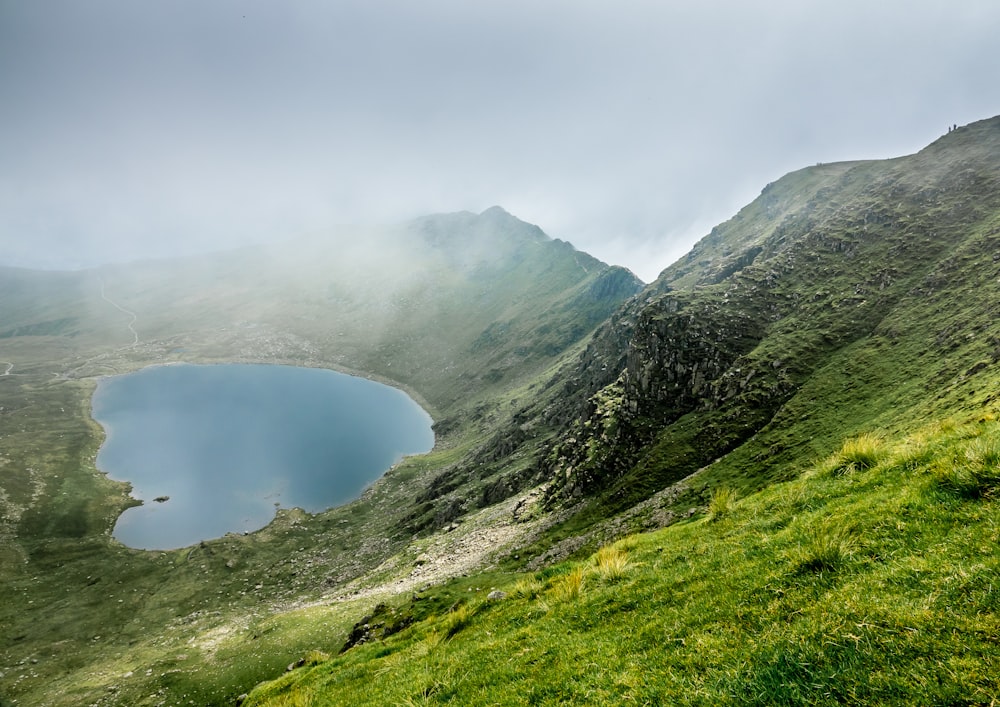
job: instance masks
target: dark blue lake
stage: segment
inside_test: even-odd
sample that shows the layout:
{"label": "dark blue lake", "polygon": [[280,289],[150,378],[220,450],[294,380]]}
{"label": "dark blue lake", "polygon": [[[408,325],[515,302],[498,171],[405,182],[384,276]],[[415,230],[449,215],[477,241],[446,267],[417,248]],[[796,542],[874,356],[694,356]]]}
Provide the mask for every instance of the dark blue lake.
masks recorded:
{"label": "dark blue lake", "polygon": [[277,506],[298,507],[314,513],[351,501],[404,456],[430,451],[434,442],[430,416],[402,391],[372,381],[327,370],[268,365],[164,365],[101,380],[93,398],[93,416],[104,428],[108,436],[97,457],[97,466],[114,479],[132,483],[132,495],[144,504],[126,510],[117,521],[113,536],[127,546],[145,549],[173,549],[228,533],[258,530],[273,519]]}

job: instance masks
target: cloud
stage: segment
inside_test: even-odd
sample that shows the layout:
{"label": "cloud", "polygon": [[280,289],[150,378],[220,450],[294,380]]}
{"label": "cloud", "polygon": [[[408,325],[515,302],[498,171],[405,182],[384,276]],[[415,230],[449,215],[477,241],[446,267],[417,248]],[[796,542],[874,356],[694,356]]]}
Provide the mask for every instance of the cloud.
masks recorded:
{"label": "cloud", "polygon": [[923,2],[644,2],[459,3],[256,1],[133,3],[122,0],[28,3],[0,0],[0,75],[5,129],[0,139],[0,259],[26,264],[64,267],[267,240],[348,222],[387,223],[435,211],[480,210],[495,204],[600,257],[627,265],[648,279],[782,173],[814,162],[899,155],[918,149],[954,124],[1000,113],[1000,97],[992,87],[1000,65],[994,45],[1000,9],[989,1]]}

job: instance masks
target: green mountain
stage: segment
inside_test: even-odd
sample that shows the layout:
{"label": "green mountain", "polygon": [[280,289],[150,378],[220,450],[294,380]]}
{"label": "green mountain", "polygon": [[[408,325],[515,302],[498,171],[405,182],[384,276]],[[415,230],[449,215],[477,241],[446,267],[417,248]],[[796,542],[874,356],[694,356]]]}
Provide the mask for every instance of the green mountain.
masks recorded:
{"label": "green mountain", "polygon": [[[271,246],[172,261],[150,261],[77,272],[0,271],[0,373],[0,473],[0,640],[0,698],[38,704],[90,704],[94,690],[108,698],[91,673],[107,660],[163,656],[162,631],[179,621],[198,623],[193,617],[250,616],[264,606],[319,595],[381,564],[419,532],[451,524],[458,516],[516,492],[519,486],[498,479],[501,467],[484,467],[450,484],[447,502],[427,503],[428,470],[450,469],[478,449],[483,435],[509,416],[515,400],[564,356],[579,349],[592,330],[643,284],[625,269],[608,266],[495,207],[479,215],[464,213],[431,216],[392,228],[331,232]],[[132,503],[127,486],[110,481],[93,467],[103,433],[88,414],[97,377],[175,361],[247,361],[330,367],[381,379],[408,390],[435,418],[436,451],[400,464],[354,505],[313,516],[284,510],[270,527],[250,536],[231,536],[173,553],[130,551],[109,538],[117,516]],[[277,669],[280,652],[258,664],[236,659],[236,673],[195,689],[208,700],[223,701],[233,682],[248,687]],[[158,676],[136,689],[158,692]]]}
{"label": "green mountain", "polygon": [[[604,323],[579,357],[554,375],[488,444],[505,451],[510,439],[533,440],[533,477],[543,482],[551,523],[522,543],[508,570],[457,580],[364,618],[394,630],[397,615],[415,620],[410,629],[334,658],[310,653],[301,668],[255,690],[247,705],[342,703],[375,704],[730,704],[991,704],[1000,694],[998,640],[1000,428],[996,421],[1000,384],[1000,117],[955,130],[914,156],[887,161],[820,165],[784,176]],[[421,601],[454,602],[424,611]],[[627,533],[666,527],[646,536]]]}
{"label": "green mountain", "polygon": [[600,329],[552,399],[526,409],[519,417],[542,416],[571,420],[538,461],[551,481],[549,499],[593,498],[588,511],[599,516],[623,510],[711,463],[705,477],[748,491],[796,474],[796,464],[831,453],[845,437],[871,430],[901,431],[937,415],[976,414],[995,403],[994,368],[1000,356],[997,302],[1000,219],[1000,121],[993,118],[948,134],[916,155],[895,160],[820,165],[795,172],[766,187],[755,201],[714,230]]}
{"label": "green mountain", "polygon": [[[263,705],[378,704],[727,704],[990,704],[1000,693],[998,593],[1000,322],[1000,117],[954,130],[917,154],[892,160],[819,165],[784,176],[642,291],[627,270],[610,268],[499,210],[424,218],[395,229],[337,234],[172,263],[142,263],[77,273],[4,272],[0,277],[0,358],[13,367],[0,381],[3,491],[0,704],[230,704]],[[95,376],[170,360],[250,360],[337,367],[387,379],[410,390],[436,418],[436,451],[401,463],[354,504],[314,516],[286,510],[265,530],[167,553],[131,552],[107,536],[128,495],[92,469],[100,435],[87,413]]]}

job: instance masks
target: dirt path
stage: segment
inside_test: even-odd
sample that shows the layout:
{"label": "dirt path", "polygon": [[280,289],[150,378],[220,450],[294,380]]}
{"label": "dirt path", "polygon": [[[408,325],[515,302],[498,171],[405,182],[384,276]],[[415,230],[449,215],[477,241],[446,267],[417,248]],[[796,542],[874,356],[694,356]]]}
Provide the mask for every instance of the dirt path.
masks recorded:
{"label": "dirt path", "polygon": [[123,307],[108,297],[105,292],[105,284],[102,278],[101,283],[101,298],[123,313],[131,317],[131,319],[127,325],[128,330],[131,332],[134,338],[132,343],[129,348],[137,346],[139,342],[139,336],[134,326],[137,320],[137,315],[133,312]]}
{"label": "dirt path", "polygon": [[0,365],[6,365],[6,370],[2,373],[0,373],[0,376],[6,376],[11,375],[11,372],[14,366],[13,362],[0,361]]}

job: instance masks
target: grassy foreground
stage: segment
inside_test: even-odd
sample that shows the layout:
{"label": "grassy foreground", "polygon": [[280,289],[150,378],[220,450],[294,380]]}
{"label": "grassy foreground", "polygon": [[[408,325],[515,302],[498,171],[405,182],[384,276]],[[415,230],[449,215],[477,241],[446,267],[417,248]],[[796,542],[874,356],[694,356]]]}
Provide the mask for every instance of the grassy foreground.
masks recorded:
{"label": "grassy foreground", "polygon": [[[846,441],[838,452],[794,479],[743,498],[717,490],[705,517],[647,534],[627,536],[584,560],[555,566],[533,574],[488,575],[438,590],[467,597],[383,640],[359,645],[334,658],[318,652],[304,656],[303,666],[255,689],[243,704],[247,706],[474,704],[918,704],[991,705],[1000,697],[1000,423],[988,415],[968,424],[941,423],[919,433],[891,441],[867,434]],[[492,588],[504,591],[504,598],[487,599]]]}

